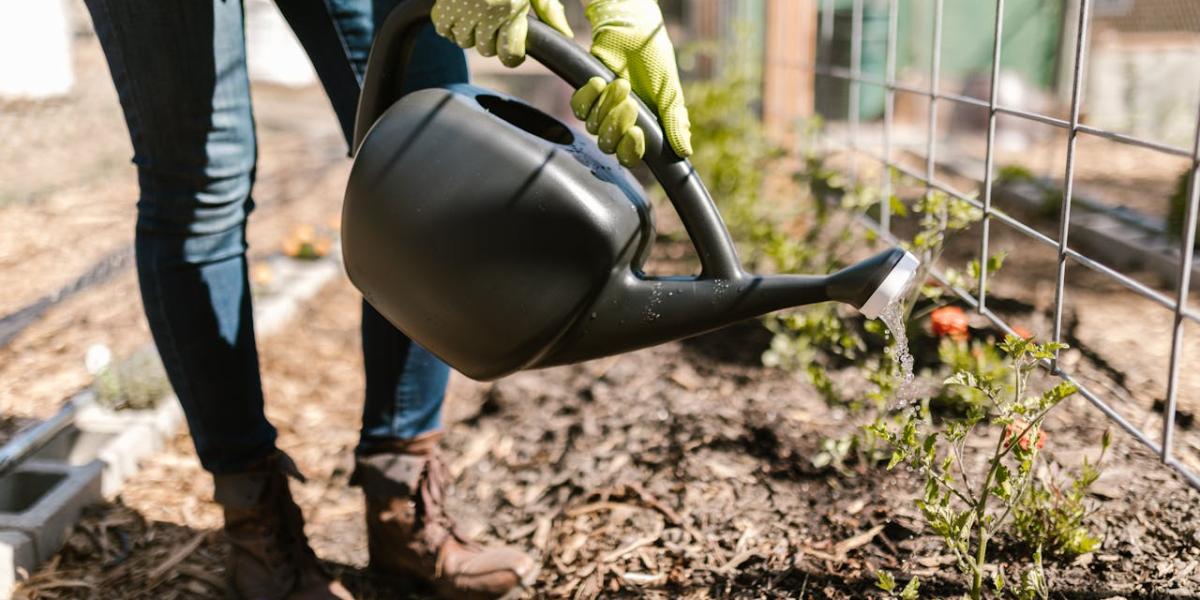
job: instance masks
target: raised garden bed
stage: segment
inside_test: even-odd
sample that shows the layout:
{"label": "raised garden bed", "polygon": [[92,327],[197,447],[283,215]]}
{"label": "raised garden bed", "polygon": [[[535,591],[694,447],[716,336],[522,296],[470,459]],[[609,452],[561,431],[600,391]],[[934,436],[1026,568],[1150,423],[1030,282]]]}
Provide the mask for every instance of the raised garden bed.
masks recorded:
{"label": "raised garden bed", "polygon": [[[448,410],[455,420],[449,431],[447,458],[458,479],[454,507],[474,532],[534,550],[543,566],[534,597],[778,597],[859,598],[872,595],[875,568],[922,576],[922,597],[955,597],[962,593],[935,538],[924,531],[911,499],[920,486],[908,473],[854,468],[845,473],[811,465],[823,439],[852,430],[844,415],[828,407],[800,374],[762,368],[757,361],[769,338],[756,324],[748,324],[698,339],[577,366],[523,373],[489,386],[456,379]],[[349,459],[359,424],[358,404],[340,400],[361,395],[354,292],[340,282],[300,310],[309,330],[285,332],[262,344],[269,410],[281,433],[281,446],[295,456],[311,482],[296,487],[316,548],[362,598],[428,597],[427,592],[394,586],[367,574],[359,492],[346,488]],[[1119,436],[1093,498],[1102,504],[1094,525],[1103,536],[1102,548],[1080,559],[1047,565],[1056,598],[1184,598],[1200,593],[1200,496],[1165,471],[1141,448]],[[126,485],[123,504],[109,505],[84,520],[53,575],[76,578],[118,595],[146,588],[149,574],[185,544],[196,542],[193,552],[155,579],[158,593],[205,594],[220,580],[224,551],[218,537],[200,537],[220,522],[204,485],[168,486],[165,481],[204,481],[187,439],[179,439]],[[1057,461],[1073,465],[1106,426],[1104,418],[1082,402],[1071,401],[1048,426],[1048,453]],[[130,538],[130,549],[117,568],[100,568],[121,555],[121,536]],[[88,540],[106,522],[107,547]],[[89,590],[55,590],[63,597],[88,598]],[[997,561],[1016,561],[1019,556],[1002,550]],[[27,589],[35,596],[40,580],[37,573]],[[862,377],[850,366],[844,377]]]}

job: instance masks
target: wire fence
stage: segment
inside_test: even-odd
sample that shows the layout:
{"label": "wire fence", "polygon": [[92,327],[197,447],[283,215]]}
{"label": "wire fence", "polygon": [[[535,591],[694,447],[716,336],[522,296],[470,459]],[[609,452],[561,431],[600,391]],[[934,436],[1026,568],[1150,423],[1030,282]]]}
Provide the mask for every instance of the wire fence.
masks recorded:
{"label": "wire fence", "polygon": [[[981,209],[979,260],[986,265],[992,238],[991,221],[999,221],[1056,253],[1052,341],[1063,342],[1063,318],[1066,299],[1068,263],[1084,266],[1173,313],[1165,401],[1162,405],[1162,428],[1155,436],[1126,419],[1100,392],[1084,383],[1056,360],[1044,363],[1049,372],[1078,386],[1080,394],[1109,418],[1158,455],[1162,463],[1178,471],[1192,486],[1200,490],[1200,475],[1179,460],[1174,451],[1185,321],[1200,322],[1200,314],[1189,306],[1200,187],[1196,184],[1200,165],[1200,106],[1191,149],[1082,124],[1080,117],[1093,0],[1079,0],[1072,30],[1073,43],[1070,75],[1069,118],[1062,119],[1000,103],[998,97],[1005,24],[1005,0],[996,0],[990,70],[990,92],[987,100],[940,91],[945,0],[933,0],[928,87],[901,84],[896,76],[900,0],[887,0],[887,34],[884,80],[867,76],[863,70],[864,0],[852,0],[849,66],[836,66],[830,62],[831,51],[817,53],[825,58],[808,67],[818,76],[848,82],[846,135],[842,143],[850,153],[848,169],[856,175],[858,156],[866,156],[884,165],[878,219],[864,216],[866,225],[893,242],[890,201],[893,170],[922,183],[928,192],[936,190]],[[1083,134],[1191,160],[1177,279],[1172,294],[1160,291],[1071,247],[1072,206],[1076,193],[1077,140]],[[1054,237],[1041,232],[1032,224],[994,207],[993,194],[996,183],[996,121],[1001,114],[1066,130],[1067,136],[1062,195]],[[987,109],[986,145],[981,199],[963,192],[937,177],[938,110],[947,102]],[[923,172],[905,165],[894,159],[896,92],[928,98],[927,124]],[[885,90],[881,152],[876,152],[860,143],[862,86],[877,86]],[[977,293],[951,285],[942,272],[935,270],[933,276],[996,327],[1013,334],[1012,325],[988,307],[988,269],[979,269]],[[835,0],[820,0],[818,43],[827,50],[833,42]]]}

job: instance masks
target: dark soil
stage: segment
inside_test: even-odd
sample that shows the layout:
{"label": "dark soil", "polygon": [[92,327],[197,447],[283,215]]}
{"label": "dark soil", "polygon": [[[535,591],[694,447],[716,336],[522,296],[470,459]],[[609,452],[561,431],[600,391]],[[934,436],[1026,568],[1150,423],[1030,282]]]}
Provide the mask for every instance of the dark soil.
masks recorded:
{"label": "dark soil", "polygon": [[[553,598],[638,597],[774,597],[857,598],[872,594],[875,569],[889,569],[902,578],[921,575],[923,597],[956,597],[964,590],[938,539],[925,534],[912,500],[920,486],[908,473],[861,467],[842,474],[810,466],[822,439],[852,429],[844,414],[829,410],[798,374],[762,369],[756,360],[768,338],[752,322],[696,339],[575,366],[517,374],[490,385],[455,379],[448,404],[447,459],[458,480],[453,506],[471,532],[529,549],[539,557],[543,570],[531,596]],[[295,457],[310,481],[292,486],[307,515],[315,548],[362,598],[427,597],[429,592],[372,578],[362,568],[366,561],[358,491],[346,486],[358,421],[357,397],[361,392],[357,347],[355,296],[348,284],[338,282],[315,299],[299,318],[306,326],[263,341],[270,416],[281,432],[281,446]],[[218,594],[224,553],[209,481],[200,470],[184,435],[127,484],[121,499],[92,510],[57,558],[37,572],[22,592],[29,598],[80,598],[203,597]],[[1078,559],[1047,564],[1055,598],[1176,598],[1200,596],[1200,497],[1124,436],[1118,435],[1110,463],[1096,487],[1094,529],[1104,537],[1102,549]],[[1094,450],[1105,420],[1083,402],[1069,401],[1048,426],[1050,456],[1072,466]],[[1005,564],[1016,564],[1023,554],[1013,546],[996,553]]]}

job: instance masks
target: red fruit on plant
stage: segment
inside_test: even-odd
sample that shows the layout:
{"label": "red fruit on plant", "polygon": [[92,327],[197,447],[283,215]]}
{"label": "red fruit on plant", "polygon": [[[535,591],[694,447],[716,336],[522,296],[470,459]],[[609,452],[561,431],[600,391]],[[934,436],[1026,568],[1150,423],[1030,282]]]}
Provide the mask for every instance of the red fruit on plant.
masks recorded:
{"label": "red fruit on plant", "polygon": [[935,309],[930,315],[930,323],[933,334],[938,337],[949,337],[956,341],[965,341],[969,338],[968,329],[969,320],[962,308],[955,306],[945,306]]}
{"label": "red fruit on plant", "polygon": [[[1039,429],[1036,432],[1036,442],[1031,439],[1032,432],[1026,433],[1019,438],[1018,445],[1023,451],[1029,451],[1033,447],[1040,450],[1044,447],[1047,438],[1043,430]],[[1025,430],[1027,424],[1021,421],[1017,421],[1006,426],[1005,431],[1006,446],[1012,444],[1011,440]]]}

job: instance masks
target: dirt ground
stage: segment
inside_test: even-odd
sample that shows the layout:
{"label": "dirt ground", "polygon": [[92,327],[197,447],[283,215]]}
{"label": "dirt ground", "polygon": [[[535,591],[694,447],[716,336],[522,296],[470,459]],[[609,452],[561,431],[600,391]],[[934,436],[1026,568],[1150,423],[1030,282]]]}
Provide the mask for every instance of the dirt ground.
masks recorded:
{"label": "dirt ground", "polygon": [[[519,374],[490,385],[455,379],[448,403],[447,459],[458,480],[453,507],[473,533],[530,549],[543,567],[532,596],[552,598],[639,597],[769,597],[858,598],[868,593],[875,568],[921,575],[929,598],[960,594],[937,540],[923,533],[912,499],[918,486],[907,474],[870,471],[846,476],[813,468],[810,461],[823,437],[850,430],[844,415],[829,410],[799,375],[762,369],[757,360],[767,340],[759,326],[744,325],[698,339],[580,365]],[[263,341],[263,366],[270,418],[280,430],[280,446],[294,457],[310,481],[292,486],[307,515],[313,545],[361,598],[426,597],[426,590],[390,587],[362,570],[366,560],[359,491],[346,487],[359,422],[358,403],[362,385],[356,333],[357,298],[348,284],[338,281],[309,303],[298,318],[307,324]],[[211,596],[220,593],[223,553],[209,480],[200,469],[187,436],[181,435],[127,484],[118,500],[91,510],[64,550],[25,585],[26,598],[162,598]],[[1154,458],[1118,434],[1114,458],[1096,490],[1100,508],[1095,525],[1106,541],[1099,551],[1067,564],[1049,566],[1057,597],[1196,597],[1200,592],[1200,496],[1154,463]],[[1074,401],[1048,426],[1050,455],[1070,465],[1094,449],[1105,420],[1080,401]]]}
{"label": "dirt ground", "polygon": [[[132,247],[137,186],[127,133],[103,56],[94,37],[77,37],[75,57],[77,84],[70,97],[45,102],[12,102],[0,106],[0,245],[0,316],[10,314],[52,294],[87,271],[97,260]],[[258,85],[253,88],[259,145],[259,162],[255,201],[248,231],[251,261],[279,251],[282,239],[298,225],[327,225],[339,212],[349,161],[344,159],[346,148],[327,100],[318,87],[295,89]],[[136,299],[139,293],[132,267],[125,266],[110,279],[87,288],[50,309],[0,349],[0,415],[43,418],[55,411],[64,399],[91,381],[84,364],[85,353],[94,343],[108,346],[116,357],[126,356],[150,340],[139,302],[112,299]]]}
{"label": "dirt ground", "polygon": [[[1175,191],[1178,177],[1189,168],[1191,161],[1187,158],[1163,153],[1086,134],[1080,134],[1077,139],[1075,165],[1075,193],[1105,205],[1130,209],[1146,215],[1165,219],[1170,211],[1170,198]],[[1039,177],[1044,177],[1061,188],[1064,179],[1067,147],[1065,131],[1042,126],[1050,131],[1039,131],[1042,135],[1033,139],[1028,147],[1019,150],[1001,149],[997,151],[996,166],[1023,166]],[[986,144],[985,139],[956,140],[951,151],[967,153],[980,162],[984,159]]]}

